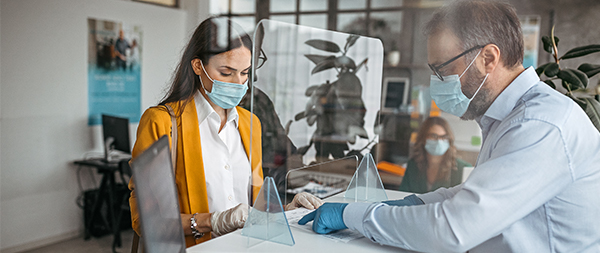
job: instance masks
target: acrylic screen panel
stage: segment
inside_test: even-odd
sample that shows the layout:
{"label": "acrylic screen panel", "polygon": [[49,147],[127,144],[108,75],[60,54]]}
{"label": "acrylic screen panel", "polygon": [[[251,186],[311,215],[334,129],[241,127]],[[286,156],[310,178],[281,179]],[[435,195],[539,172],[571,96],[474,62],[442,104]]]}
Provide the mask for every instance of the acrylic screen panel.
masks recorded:
{"label": "acrylic screen panel", "polygon": [[251,111],[261,119],[263,156],[263,167],[273,175],[279,190],[283,190],[280,183],[284,181],[287,170],[338,159],[350,155],[368,153],[377,140],[374,128],[381,103],[381,91],[383,59],[383,47],[381,41],[377,39],[285,23],[272,20],[262,20],[257,26],[253,38],[253,69]]}
{"label": "acrylic screen panel", "polygon": [[180,212],[177,195],[171,160],[168,137],[165,134],[132,162],[133,179],[135,184],[135,190],[141,223],[142,235],[145,252],[151,253],[174,252],[185,252],[185,245],[183,231],[181,224]]}

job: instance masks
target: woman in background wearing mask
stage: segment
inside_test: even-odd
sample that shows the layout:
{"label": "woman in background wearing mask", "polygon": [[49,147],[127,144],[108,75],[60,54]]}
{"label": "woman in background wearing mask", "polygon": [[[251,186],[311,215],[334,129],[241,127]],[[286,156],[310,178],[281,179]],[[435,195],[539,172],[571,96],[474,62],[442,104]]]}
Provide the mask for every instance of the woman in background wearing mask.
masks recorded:
{"label": "woman in background wearing mask", "polygon": [[441,187],[451,187],[460,184],[462,181],[463,168],[468,167],[472,165],[456,157],[457,152],[454,143],[454,137],[451,129],[447,121],[439,117],[430,117],[424,121],[418,133],[411,158],[408,162],[406,172],[399,189],[401,191],[417,193],[424,193],[435,190]]}
{"label": "woman in background wearing mask", "polygon": [[[158,106],[147,109],[140,120],[137,132],[137,138],[131,155],[134,159],[163,135],[168,135],[171,139],[172,114],[175,118],[177,130],[175,178],[178,194],[182,225],[188,247],[243,227],[248,214],[248,210],[258,195],[263,181],[261,161],[261,125],[259,119],[248,111],[237,106],[248,89],[249,72],[251,67],[251,39],[241,28],[225,18],[209,18],[201,23],[194,32],[174,73],[169,90]],[[284,209],[291,209],[302,206],[312,210],[322,204],[321,200],[307,193],[297,195]],[[133,181],[128,186],[132,190],[130,201],[132,216],[132,225],[136,233],[140,234],[140,223]]]}

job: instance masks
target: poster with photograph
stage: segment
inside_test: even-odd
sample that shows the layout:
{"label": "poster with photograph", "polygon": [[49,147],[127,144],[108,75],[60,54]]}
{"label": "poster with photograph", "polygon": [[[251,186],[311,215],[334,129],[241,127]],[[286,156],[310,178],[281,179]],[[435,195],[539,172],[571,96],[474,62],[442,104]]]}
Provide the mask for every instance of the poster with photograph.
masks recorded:
{"label": "poster with photograph", "polygon": [[89,110],[88,125],[94,125],[101,124],[101,115],[105,114],[119,117],[128,118],[130,123],[138,123],[141,115],[141,96],[140,92],[141,82],[141,73],[142,31],[140,26],[129,25],[119,22],[100,20],[89,18],[88,23],[88,103]]}

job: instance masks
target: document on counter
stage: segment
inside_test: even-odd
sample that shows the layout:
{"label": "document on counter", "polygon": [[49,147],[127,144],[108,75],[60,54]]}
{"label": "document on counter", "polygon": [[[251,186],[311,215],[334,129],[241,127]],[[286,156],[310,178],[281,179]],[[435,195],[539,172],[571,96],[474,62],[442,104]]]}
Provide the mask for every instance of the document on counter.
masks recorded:
{"label": "document on counter", "polygon": [[[315,232],[312,229],[312,221],[304,225],[299,225],[298,222],[302,217],[315,210],[311,210],[304,208],[299,208],[290,211],[286,211],[285,214],[289,225],[313,233]],[[345,229],[333,233],[327,234],[320,235],[337,242],[341,242],[346,243],[352,240],[358,239],[364,237],[360,232],[349,229]]]}

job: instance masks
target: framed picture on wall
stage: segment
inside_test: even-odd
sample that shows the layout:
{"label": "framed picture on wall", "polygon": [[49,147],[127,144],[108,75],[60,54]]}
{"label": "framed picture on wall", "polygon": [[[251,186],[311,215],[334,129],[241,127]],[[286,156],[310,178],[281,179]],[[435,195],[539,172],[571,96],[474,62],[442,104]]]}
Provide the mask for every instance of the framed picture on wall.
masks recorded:
{"label": "framed picture on wall", "polygon": [[139,2],[148,3],[158,5],[175,8],[178,8],[179,6],[179,0],[134,0],[132,1]]}
{"label": "framed picture on wall", "polygon": [[408,105],[408,103],[410,88],[409,79],[405,77],[386,77],[383,82],[382,93],[381,112],[398,112]]}

